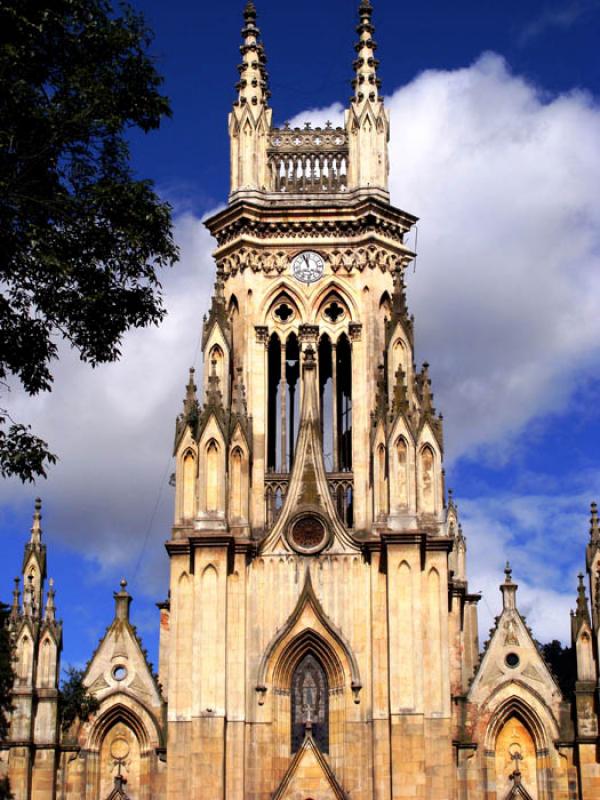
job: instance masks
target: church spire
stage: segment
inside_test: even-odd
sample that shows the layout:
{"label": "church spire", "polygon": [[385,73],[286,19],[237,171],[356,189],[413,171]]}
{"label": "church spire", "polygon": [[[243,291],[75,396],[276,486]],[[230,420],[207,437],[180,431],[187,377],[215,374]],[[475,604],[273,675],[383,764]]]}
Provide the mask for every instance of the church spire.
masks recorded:
{"label": "church spire", "polygon": [[268,87],[268,76],[266,68],[266,57],[263,44],[260,40],[260,32],[256,24],[256,8],[253,2],[249,0],[244,8],[244,26],[241,31],[243,43],[240,47],[242,62],[238,67],[240,79],[236,85],[238,92],[238,99],[236,104],[243,106],[249,104],[254,106],[267,105],[270,94]]}
{"label": "church spire", "polygon": [[388,159],[389,119],[379,92],[380,83],[377,73],[378,62],[374,55],[377,46],[373,38],[374,28],[371,21],[372,7],[369,0],[362,0],[359,9],[358,42],[355,46],[357,56],[353,63],[355,74],[352,82],[354,93],[345,116],[345,125],[348,138],[349,157],[348,162],[348,190],[362,190],[371,195],[378,196],[385,202],[389,201],[388,181],[389,165]]}
{"label": "church spire", "polygon": [[377,75],[377,67],[379,63],[375,56],[377,45],[373,38],[374,28],[371,18],[373,9],[370,0],[362,0],[359,9],[359,24],[356,29],[360,39],[355,46],[357,57],[353,63],[355,77],[352,82],[354,93],[352,100],[353,104],[360,104],[367,99],[374,103],[379,99],[378,90],[382,84]]}

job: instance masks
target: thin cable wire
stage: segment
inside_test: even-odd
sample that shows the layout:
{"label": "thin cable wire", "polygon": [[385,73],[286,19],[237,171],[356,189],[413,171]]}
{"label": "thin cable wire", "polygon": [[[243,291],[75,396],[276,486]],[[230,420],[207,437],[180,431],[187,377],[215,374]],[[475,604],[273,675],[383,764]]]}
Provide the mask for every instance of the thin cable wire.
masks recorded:
{"label": "thin cable wire", "polygon": [[142,559],[145,553],[148,542],[160,503],[164,486],[166,482],[168,472],[170,468],[173,456],[169,455],[163,475],[159,485],[156,500],[146,530],[142,546],[132,577],[132,581],[134,581],[138,574]]}

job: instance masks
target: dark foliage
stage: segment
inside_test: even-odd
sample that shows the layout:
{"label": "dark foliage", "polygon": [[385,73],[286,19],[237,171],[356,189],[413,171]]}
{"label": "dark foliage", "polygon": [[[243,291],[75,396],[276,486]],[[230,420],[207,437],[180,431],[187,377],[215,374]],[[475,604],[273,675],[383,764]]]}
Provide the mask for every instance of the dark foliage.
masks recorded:
{"label": "dark foliage", "polygon": [[[8,607],[0,601],[0,740],[6,739],[9,729],[9,720],[8,716],[11,710],[11,692],[14,680],[13,661],[13,653],[7,624],[9,611]],[[9,779],[5,777],[0,780],[0,800],[10,800],[13,796],[10,791]]]}
{"label": "dark foliage", "polygon": [[568,699],[572,696],[575,688],[576,676],[576,661],[573,647],[563,647],[559,640],[554,640],[549,643],[540,645],[541,652],[546,662],[552,671],[557,680],[564,697]]}
{"label": "dark foliage", "polygon": [[8,714],[11,710],[11,692],[14,680],[13,661],[13,655],[10,637],[7,625],[9,610],[5,604],[0,603],[0,740],[4,740],[8,734],[9,724]]}
{"label": "dark foliage", "polygon": [[[52,390],[51,362],[57,358],[60,338],[78,351],[82,360],[93,366],[118,359],[123,335],[130,328],[159,323],[164,313],[157,270],[176,261],[178,251],[172,239],[171,208],[157,197],[149,180],[138,180],[132,174],[127,136],[132,128],[147,132],[158,127],[162,118],[171,114],[168,100],[159,92],[162,81],[147,51],[152,38],[141,17],[125,2],[114,8],[109,0],[3,0],[0,7],[0,381],[4,388],[20,384],[29,395]],[[30,480],[43,475],[54,458],[45,443],[0,408],[0,473]]]}
{"label": "dark foliage", "polygon": [[0,779],[0,800],[13,800],[14,796],[10,790],[10,785],[9,780],[7,776]]}
{"label": "dark foliage", "polygon": [[62,732],[68,731],[75,720],[85,722],[99,708],[99,702],[95,697],[89,694],[83,683],[84,671],[70,666],[65,669],[66,678],[61,683],[59,698],[59,715]]}

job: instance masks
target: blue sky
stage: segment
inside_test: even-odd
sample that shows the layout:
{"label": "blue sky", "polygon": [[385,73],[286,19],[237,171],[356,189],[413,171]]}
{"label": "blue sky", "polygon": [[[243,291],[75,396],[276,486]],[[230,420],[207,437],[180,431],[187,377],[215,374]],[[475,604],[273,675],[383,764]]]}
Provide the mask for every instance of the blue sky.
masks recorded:
{"label": "blue sky", "polygon": [[[408,3],[376,0],[374,17],[383,89],[392,118],[392,202],[420,216],[417,270],[408,276],[409,303],[416,316],[417,359],[430,361],[436,402],[446,419],[448,485],[454,488],[469,545],[468,562],[472,589],[486,591],[480,607],[482,639],[499,602],[497,588],[507,556],[514,564],[522,606],[539,639],[567,638],[569,606],[575,594],[576,574],[583,566],[589,502],[600,495],[598,373],[600,350],[599,294],[600,70],[596,47],[600,36],[600,2]],[[121,363],[91,371],[66,350],[56,370],[55,392],[34,401],[12,394],[19,418],[29,419],[62,458],[48,480],[33,487],[5,481],[0,488],[0,597],[8,601],[31,522],[34,496],[42,495],[50,575],[56,580],[58,610],[65,622],[64,663],[84,664],[112,616],[112,592],[123,574],[130,580],[134,620],[156,663],[158,621],[154,603],[166,597],[167,558],[162,544],[169,536],[172,496],[168,483],[173,427],[183,394],[187,366],[197,362],[198,337],[212,282],[211,243],[199,220],[226,200],[228,185],[227,115],[233,99],[243,2],[200,3],[141,0],[136,4],[157,34],[153,47],[175,115],[157,133],[132,138],[133,160],[139,175],[152,178],[174,207],[183,260],[164,280],[169,317],[160,329],[135,332],[126,339]],[[338,117],[349,96],[357,4],[348,0],[324,0],[319,5],[258,2],[259,22],[267,52],[275,120]]]}

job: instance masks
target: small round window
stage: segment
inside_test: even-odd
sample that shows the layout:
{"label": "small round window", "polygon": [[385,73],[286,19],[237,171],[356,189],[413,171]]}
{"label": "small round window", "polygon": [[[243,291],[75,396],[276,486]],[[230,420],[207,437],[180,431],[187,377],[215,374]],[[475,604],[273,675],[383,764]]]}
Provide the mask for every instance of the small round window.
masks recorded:
{"label": "small round window", "polygon": [[514,669],[520,665],[520,658],[516,653],[512,652],[505,657],[505,662],[507,666]]}
{"label": "small round window", "polygon": [[127,676],[127,668],[123,665],[118,665],[113,668],[112,675],[115,680],[120,681],[124,680]]}

